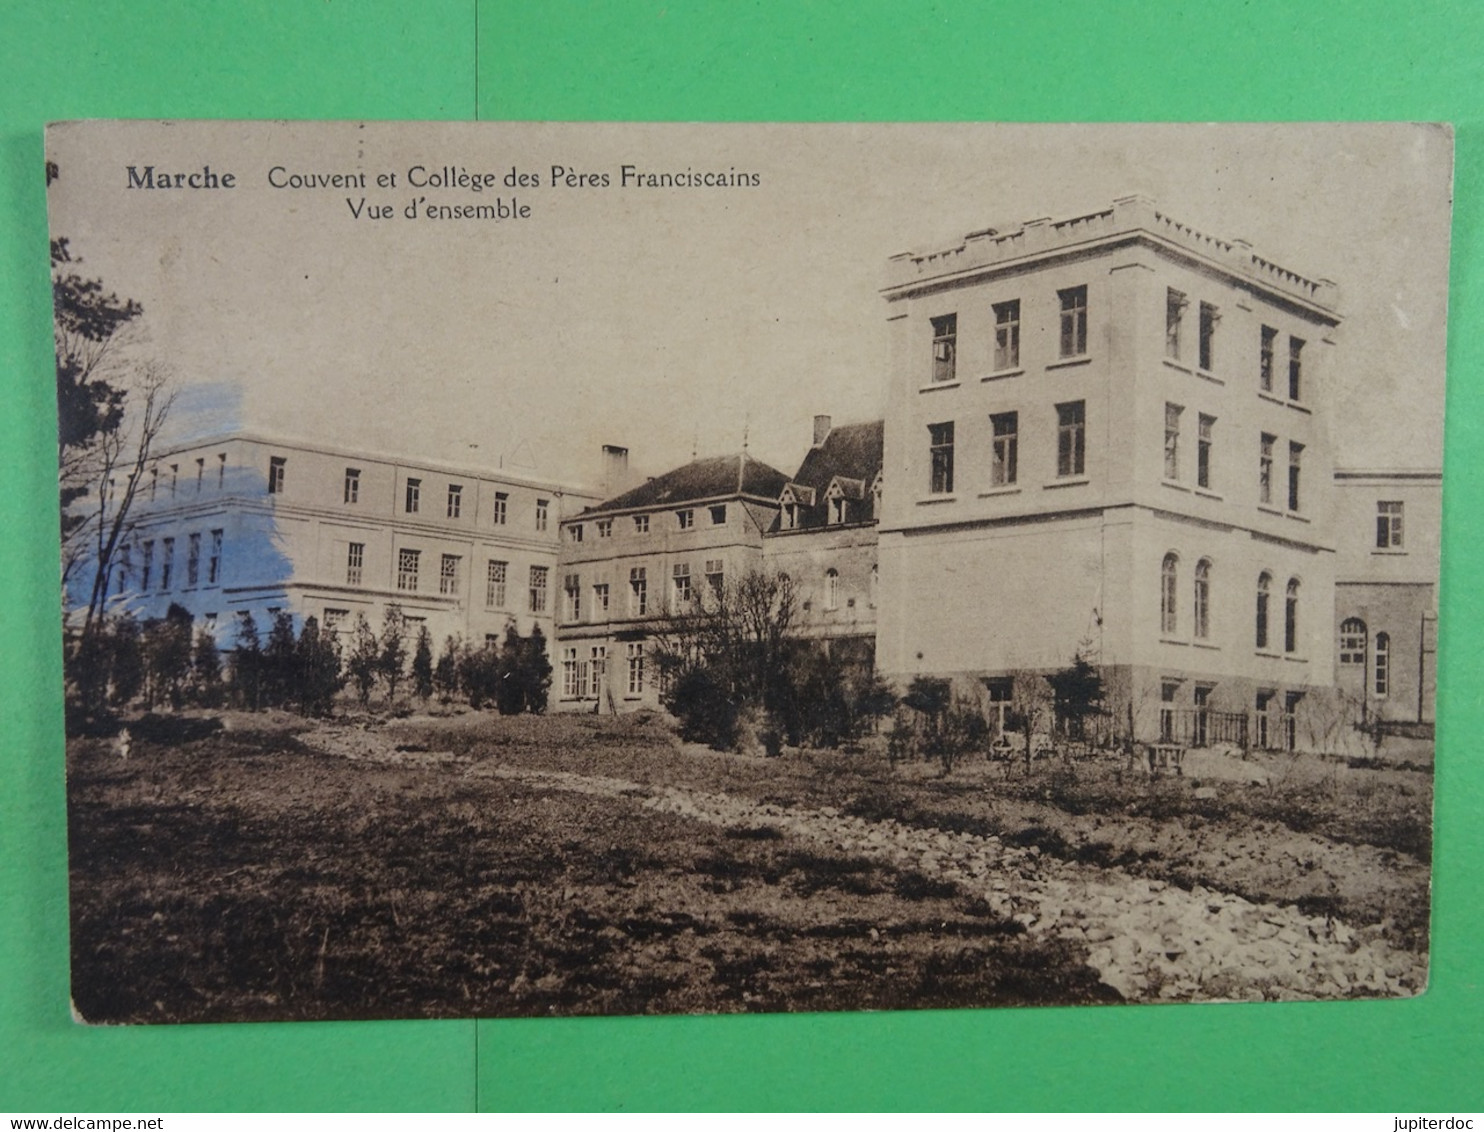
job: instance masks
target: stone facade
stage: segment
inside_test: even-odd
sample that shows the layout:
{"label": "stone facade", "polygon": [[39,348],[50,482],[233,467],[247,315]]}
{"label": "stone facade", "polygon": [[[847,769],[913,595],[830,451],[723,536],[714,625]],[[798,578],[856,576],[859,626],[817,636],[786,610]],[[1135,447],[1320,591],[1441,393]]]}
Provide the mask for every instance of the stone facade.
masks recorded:
{"label": "stone facade", "polygon": [[360,613],[377,629],[388,604],[398,604],[414,625],[425,624],[438,645],[451,634],[481,644],[514,622],[523,634],[539,626],[549,639],[554,629],[558,532],[562,517],[595,498],[569,487],[478,468],[411,461],[251,435],[235,434],[163,452],[147,472],[128,543],[117,558],[113,605],[143,618],[162,616],[170,604],[180,604],[231,648],[241,615],[250,612],[264,635],[274,612],[285,610],[347,633]]}
{"label": "stone facade", "polygon": [[1335,519],[1338,541],[1334,622],[1337,634],[1335,679],[1337,688],[1365,721],[1431,724],[1435,717],[1436,669],[1437,584],[1441,528],[1441,473],[1435,469],[1341,469],[1336,472]]}
{"label": "stone facade", "polygon": [[963,687],[1066,666],[1079,651],[1123,684],[1145,738],[1187,730],[1213,710],[1241,713],[1318,705],[1333,684],[1334,543],[1330,520],[1332,469],[1326,389],[1338,317],[1333,285],[1278,267],[1238,241],[1219,240],[1171,219],[1144,198],[1130,197],[1089,216],[980,231],[944,252],[894,257],[885,291],[892,342],[880,548],[879,666],[898,684],[920,674],[953,675]]}

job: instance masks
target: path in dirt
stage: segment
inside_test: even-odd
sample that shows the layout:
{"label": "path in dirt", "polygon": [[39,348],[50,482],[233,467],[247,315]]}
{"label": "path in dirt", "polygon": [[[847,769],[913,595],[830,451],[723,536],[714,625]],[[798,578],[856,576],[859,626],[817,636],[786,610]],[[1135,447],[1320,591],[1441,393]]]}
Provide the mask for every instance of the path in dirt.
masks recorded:
{"label": "path in dirt", "polygon": [[1375,929],[1356,930],[1333,918],[1307,916],[1291,906],[1255,903],[1235,895],[1197,886],[1189,890],[1125,874],[1121,870],[1058,860],[1035,849],[1006,846],[998,838],[910,827],[891,820],[871,821],[823,808],[787,807],[733,796],[671,787],[652,787],[617,778],[527,769],[485,761],[469,768],[467,775],[515,780],[527,785],[611,798],[722,827],[771,827],[792,836],[955,883],[970,895],[982,897],[995,911],[1024,925],[1030,934],[1082,943],[1103,981],[1131,1000],[1243,1000],[1410,996],[1421,992],[1426,982],[1426,958],[1389,946]]}

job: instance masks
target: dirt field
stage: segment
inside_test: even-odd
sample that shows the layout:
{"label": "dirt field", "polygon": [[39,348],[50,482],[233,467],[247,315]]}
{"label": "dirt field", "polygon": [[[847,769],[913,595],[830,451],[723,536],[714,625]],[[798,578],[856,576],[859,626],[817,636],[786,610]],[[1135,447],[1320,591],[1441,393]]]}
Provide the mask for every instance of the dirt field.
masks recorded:
{"label": "dirt field", "polygon": [[1020,764],[966,762],[946,777],[925,763],[892,768],[879,753],[790,752],[770,761],[681,746],[658,719],[467,715],[312,724],[280,714],[134,722],[126,755],[115,737],[69,743],[74,1003],[89,1022],[855,1009],[1162,1000],[1344,997],[1417,994],[1425,984],[1431,800],[1430,765],[1348,765],[1311,756],[1194,759],[1185,777],[1151,777],[1117,756]]}

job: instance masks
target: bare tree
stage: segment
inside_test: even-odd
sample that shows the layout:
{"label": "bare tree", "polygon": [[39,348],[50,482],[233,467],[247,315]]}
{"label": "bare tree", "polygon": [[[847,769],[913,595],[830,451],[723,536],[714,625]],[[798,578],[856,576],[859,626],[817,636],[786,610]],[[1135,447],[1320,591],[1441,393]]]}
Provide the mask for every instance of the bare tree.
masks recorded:
{"label": "bare tree", "polygon": [[97,435],[84,451],[74,452],[70,473],[78,487],[92,481],[86,492],[77,496],[72,509],[79,519],[63,537],[63,580],[64,588],[81,565],[90,564],[94,570],[82,627],[83,638],[89,637],[105,611],[119,551],[132,529],[134,507],[151,455],[167,421],[174,398],[167,373],[156,362],[139,362],[132,387],[125,389],[122,402],[126,409],[118,426]]}

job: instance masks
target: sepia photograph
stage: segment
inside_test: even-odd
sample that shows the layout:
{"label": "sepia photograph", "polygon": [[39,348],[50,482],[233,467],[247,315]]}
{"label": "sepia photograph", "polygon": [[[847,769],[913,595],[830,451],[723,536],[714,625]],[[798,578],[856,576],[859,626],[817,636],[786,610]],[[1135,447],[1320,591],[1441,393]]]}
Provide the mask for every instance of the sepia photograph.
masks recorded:
{"label": "sepia photograph", "polygon": [[45,140],[56,356],[73,1017],[86,1024],[823,1011],[1408,998],[1427,990],[1452,130],[1429,124],[885,125],[84,121],[52,124]]}

